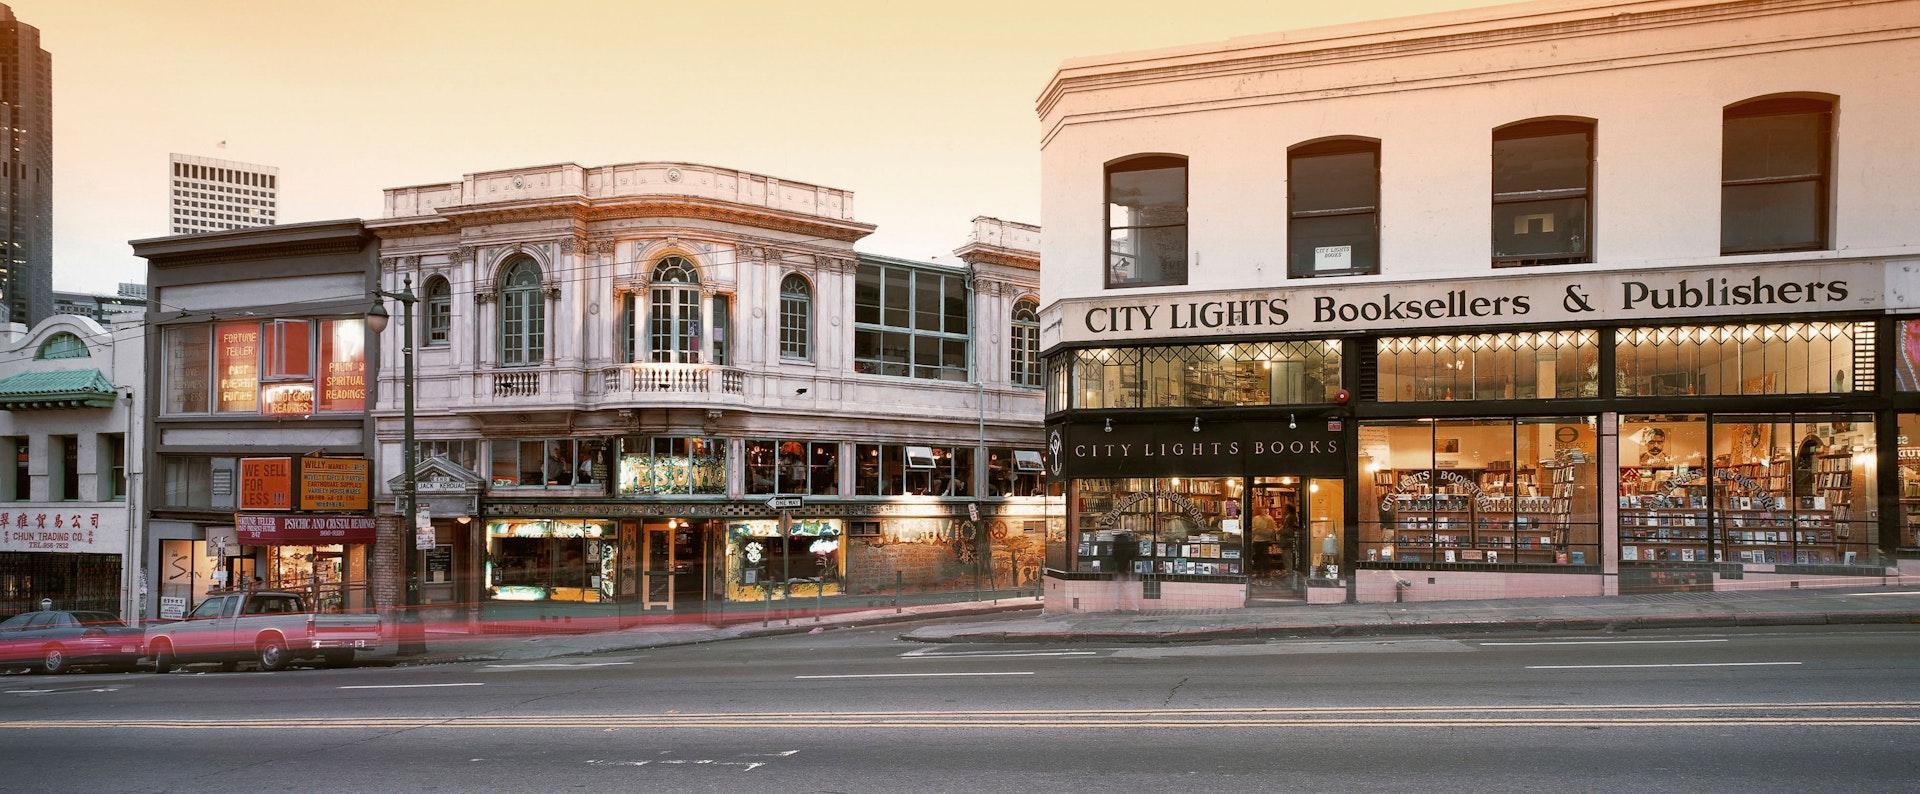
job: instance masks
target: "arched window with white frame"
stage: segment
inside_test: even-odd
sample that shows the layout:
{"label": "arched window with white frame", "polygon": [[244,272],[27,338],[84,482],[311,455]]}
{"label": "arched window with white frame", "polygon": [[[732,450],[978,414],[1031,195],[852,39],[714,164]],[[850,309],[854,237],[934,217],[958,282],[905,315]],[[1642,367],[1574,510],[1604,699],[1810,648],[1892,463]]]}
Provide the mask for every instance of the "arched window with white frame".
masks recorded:
{"label": "arched window with white frame", "polygon": [[1040,327],[1037,301],[1032,298],[1023,298],[1015,302],[1011,315],[1010,342],[1010,380],[1013,385],[1040,389],[1043,385],[1040,355]]}
{"label": "arched window with white frame", "polygon": [[545,323],[545,304],[543,298],[541,268],[532,258],[522,257],[508,266],[501,281],[500,308],[500,365],[505,366],[534,366],[544,361]]}
{"label": "arched window with white frame", "polygon": [[701,363],[701,294],[698,271],[692,262],[682,256],[667,256],[658,261],[653,269],[650,284],[648,324],[648,342],[649,360],[656,363]]}
{"label": "arched window with white frame", "polygon": [[806,279],[795,272],[786,276],[782,281],[780,287],[779,355],[784,360],[809,360],[811,356],[811,289]]}

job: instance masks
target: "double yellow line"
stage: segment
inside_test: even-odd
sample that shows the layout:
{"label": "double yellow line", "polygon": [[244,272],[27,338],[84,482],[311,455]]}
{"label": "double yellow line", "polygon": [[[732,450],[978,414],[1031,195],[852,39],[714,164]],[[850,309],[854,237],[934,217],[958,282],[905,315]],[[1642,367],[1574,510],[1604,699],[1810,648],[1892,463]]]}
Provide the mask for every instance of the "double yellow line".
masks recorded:
{"label": "double yellow line", "polygon": [[1552,727],[1786,726],[1803,727],[1900,727],[1920,725],[1920,701],[1876,702],[1631,704],[1472,706],[1293,707],[1287,708],[997,710],[944,711],[684,713],[577,715],[492,715],[425,717],[331,717],[247,719],[0,720],[0,730],[95,729],[208,730],[394,730],[433,729],[547,730],[796,728],[814,730],[827,725],[839,728],[1204,728],[1227,729],[1265,728]]}

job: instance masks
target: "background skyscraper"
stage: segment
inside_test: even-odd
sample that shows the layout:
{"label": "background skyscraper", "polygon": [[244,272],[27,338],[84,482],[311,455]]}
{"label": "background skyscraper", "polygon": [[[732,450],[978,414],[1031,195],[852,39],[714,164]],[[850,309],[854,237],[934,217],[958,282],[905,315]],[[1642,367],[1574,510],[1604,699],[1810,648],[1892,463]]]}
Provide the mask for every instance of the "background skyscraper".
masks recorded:
{"label": "background skyscraper", "polygon": [[192,234],[276,225],[277,221],[277,168],[267,166],[174,153],[170,155],[170,234]]}
{"label": "background skyscraper", "polygon": [[0,213],[0,298],[10,321],[32,324],[53,314],[52,283],[52,103],[50,54],[41,48],[38,28],[20,22],[9,7],[0,3],[0,129],[11,131],[11,146],[0,147]]}

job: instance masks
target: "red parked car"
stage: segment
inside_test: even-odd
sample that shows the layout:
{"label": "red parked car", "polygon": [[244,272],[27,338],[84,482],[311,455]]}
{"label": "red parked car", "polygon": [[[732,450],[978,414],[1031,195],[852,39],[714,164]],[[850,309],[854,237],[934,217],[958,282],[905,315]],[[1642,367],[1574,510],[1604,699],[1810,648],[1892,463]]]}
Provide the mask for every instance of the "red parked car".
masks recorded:
{"label": "red parked car", "polygon": [[129,626],[112,613],[88,611],[55,611],[24,612],[0,623],[0,669],[30,667],[36,672],[48,674],[64,673],[76,666],[101,666],[118,671],[132,670],[142,653],[143,630]]}

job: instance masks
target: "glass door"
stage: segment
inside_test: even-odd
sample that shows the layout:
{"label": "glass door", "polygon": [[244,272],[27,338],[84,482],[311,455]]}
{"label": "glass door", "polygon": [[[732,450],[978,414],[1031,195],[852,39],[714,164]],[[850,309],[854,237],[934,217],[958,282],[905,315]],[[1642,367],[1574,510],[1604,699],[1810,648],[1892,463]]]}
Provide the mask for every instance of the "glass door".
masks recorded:
{"label": "glass door", "polygon": [[647,610],[659,608],[670,610],[674,607],[675,535],[674,523],[645,526],[646,538],[642,562],[642,609]]}
{"label": "glass door", "polygon": [[1346,522],[1344,512],[1344,478],[1314,478],[1306,481],[1303,519],[1306,532],[1304,537],[1312,563],[1303,570],[1312,578],[1325,582],[1334,581],[1349,570],[1344,560]]}
{"label": "glass door", "polygon": [[1254,479],[1249,491],[1247,518],[1250,598],[1298,598],[1304,596],[1305,580],[1302,567],[1308,564],[1303,536],[1302,501],[1302,479],[1297,477],[1263,477]]}

